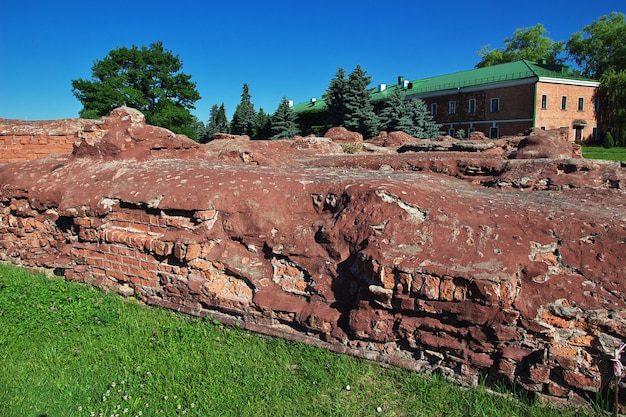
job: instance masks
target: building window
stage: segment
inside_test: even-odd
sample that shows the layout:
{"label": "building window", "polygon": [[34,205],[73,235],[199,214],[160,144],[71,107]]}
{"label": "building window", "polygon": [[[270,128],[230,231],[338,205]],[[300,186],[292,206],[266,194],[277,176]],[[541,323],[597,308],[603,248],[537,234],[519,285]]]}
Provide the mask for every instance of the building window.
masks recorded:
{"label": "building window", "polygon": [[540,129],[545,131],[546,130],[546,126],[541,126]]}
{"label": "building window", "polygon": [[500,103],[499,98],[491,98],[490,103],[490,111],[493,112],[499,112],[500,110]]}
{"label": "building window", "polygon": [[597,133],[597,129],[595,126],[592,131],[592,139],[591,137],[592,142],[597,142],[598,138]]}
{"label": "building window", "polygon": [[562,96],[561,105],[561,109],[563,110],[567,110],[567,96]]}
{"label": "building window", "polygon": [[434,116],[437,114],[437,103],[432,103],[431,106],[431,115]]}
{"label": "building window", "polygon": [[452,126],[450,129],[449,127],[448,134],[448,135],[454,137],[455,133],[455,130]]}
{"label": "building window", "polygon": [[473,99],[469,99],[468,104],[468,113],[475,113],[476,111],[476,99],[472,98]]}
{"label": "building window", "polygon": [[599,113],[600,109],[600,102],[599,98],[595,98],[594,101],[594,108],[596,113]]}
{"label": "building window", "polygon": [[456,101],[449,101],[448,106],[448,113],[451,114],[456,114]]}
{"label": "building window", "polygon": [[499,137],[499,128],[497,127],[491,127],[490,129],[489,136],[491,139],[495,139]]}
{"label": "building window", "polygon": [[546,94],[543,94],[541,98],[541,108],[543,109],[547,109],[547,98],[548,98]]}
{"label": "building window", "polygon": [[579,97],[578,100],[578,111],[584,111],[584,97]]}

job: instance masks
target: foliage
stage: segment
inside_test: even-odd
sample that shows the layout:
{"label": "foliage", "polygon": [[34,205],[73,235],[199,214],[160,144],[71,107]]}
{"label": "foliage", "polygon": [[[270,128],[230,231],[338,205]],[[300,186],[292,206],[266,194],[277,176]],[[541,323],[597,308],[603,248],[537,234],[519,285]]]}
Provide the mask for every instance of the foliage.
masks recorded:
{"label": "foliage", "polygon": [[349,154],[353,154],[363,152],[365,146],[361,143],[342,143],[341,146],[344,152]]}
{"label": "foliage", "polygon": [[521,417],[582,416],[588,414],[570,409],[554,410],[538,404],[530,406],[511,394],[491,395],[483,385],[470,389],[460,389],[436,374],[429,375],[393,368],[281,339],[254,335],[238,328],[225,326],[213,320],[192,318],[157,308],[150,308],[112,293],[106,293],[89,286],[36,274],[0,263],[0,314],[2,318],[0,337],[0,415],[8,417],[48,415],[53,416],[127,415],[264,416],[377,416],[379,406],[385,415],[408,416],[517,416]]}
{"label": "foliage", "polygon": [[335,76],[330,82],[329,86],[323,96],[328,112],[328,123],[332,126],[343,126],[345,121],[345,115],[346,111],[345,104],[345,97],[347,86],[347,82],[345,78],[345,72],[343,68],[339,67]]}
{"label": "foliage", "polygon": [[345,114],[344,127],[350,130],[360,132],[365,138],[370,138],[378,135],[378,119],[371,101],[371,93],[367,88],[371,81],[371,77],[367,76],[365,71],[358,64],[354,70],[350,73],[347,80],[344,98]]}
{"label": "foliage", "polygon": [[255,120],[253,134],[253,138],[258,139],[266,139],[270,137],[271,133],[271,128],[272,124],[270,115],[268,115],[261,107],[256,115]]}
{"label": "foliage", "polygon": [[224,103],[223,103],[218,108],[217,104],[213,105],[210,112],[210,117],[203,136],[200,140],[201,143],[205,143],[211,141],[215,133],[229,133],[229,126],[226,114]]}
{"label": "foliage", "polygon": [[297,116],[292,109],[287,98],[284,96],[276,111],[271,118],[271,132],[272,134],[271,139],[290,139],[300,134],[300,131],[297,122]]}
{"label": "foliage", "polygon": [[603,142],[603,147],[606,148],[611,148],[615,146],[614,140],[611,133],[609,132],[608,131],[605,135]]}
{"label": "foliage", "polygon": [[181,72],[183,62],[169,50],[165,50],[161,41],[140,48],[136,46],[119,48],[110,51],[103,60],[96,61],[92,68],[92,80],[78,79],[72,81],[72,91],[84,107],[79,113],[82,118],[97,118],[108,115],[113,109],[123,106],[131,107],[141,111],[145,116],[148,124],[164,127],[176,133],[184,134],[193,139],[197,139],[193,117],[189,109],[195,109],[194,104],[200,97],[195,83],[191,81],[191,76]]}
{"label": "foliage", "polygon": [[240,102],[237,106],[231,122],[231,133],[238,135],[247,135],[251,137],[253,136],[253,132],[256,113],[254,109],[254,106],[251,101],[251,96],[249,92],[249,88],[247,83],[244,83]]}
{"label": "foliage", "polygon": [[564,42],[560,41],[556,42],[546,36],[550,32],[540,23],[532,27],[516,29],[512,38],[506,38],[504,41],[505,48],[501,49],[489,49],[490,45],[483,46],[478,53],[481,57],[480,62],[475,66],[478,68],[516,61],[524,59],[532,61],[536,61],[542,58],[546,59],[548,64],[559,64],[563,61],[558,57],[564,50]]}
{"label": "foliage", "polygon": [[458,131],[457,129],[456,135],[455,135],[457,139],[462,140],[466,137],[466,133],[464,129],[459,129]]}
{"label": "foliage", "polygon": [[405,100],[405,93],[400,89],[395,89],[385,103],[385,107],[381,111],[379,117],[381,130],[392,131],[402,131],[414,137],[424,139],[432,139],[440,134],[441,125],[436,123],[423,100],[419,99]]}
{"label": "foliage", "polygon": [[604,124],[615,128],[615,144],[619,146],[626,146],[626,69],[623,69],[618,72],[613,68],[609,68],[602,76],[600,80],[600,88],[598,96],[606,104],[603,108],[602,120]]}
{"label": "foliage", "polygon": [[602,16],[591,24],[584,27],[582,32],[577,32],[572,35],[566,46],[569,55],[580,68],[583,75],[599,79],[607,70],[612,69],[619,71],[626,68],[626,21],[623,13],[614,12],[609,16]]}

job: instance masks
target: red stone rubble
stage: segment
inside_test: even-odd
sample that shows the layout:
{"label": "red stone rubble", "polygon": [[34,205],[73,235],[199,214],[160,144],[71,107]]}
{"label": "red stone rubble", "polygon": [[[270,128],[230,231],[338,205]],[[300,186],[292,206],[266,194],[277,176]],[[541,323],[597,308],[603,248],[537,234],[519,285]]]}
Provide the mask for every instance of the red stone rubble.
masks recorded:
{"label": "red stone rubble", "polygon": [[508,381],[553,401],[583,401],[612,382],[610,354],[626,337],[626,227],[625,168],[617,162],[592,161],[574,156],[548,132],[501,140],[441,141],[436,151],[426,141],[412,140],[393,152],[364,140],[366,152],[348,155],[327,139],[310,137],[289,141],[256,141],[238,137],[201,145],[161,128],[146,125],[140,113],[123,107],[99,121],[107,133],[100,139],[79,138],[71,153],[53,155],[34,161],[0,165],[0,260],[24,266],[56,269],[70,279],[106,287],[155,305],[236,324],[255,331],[315,343],[334,350],[416,369],[437,369],[464,383],[475,383],[481,374]]}

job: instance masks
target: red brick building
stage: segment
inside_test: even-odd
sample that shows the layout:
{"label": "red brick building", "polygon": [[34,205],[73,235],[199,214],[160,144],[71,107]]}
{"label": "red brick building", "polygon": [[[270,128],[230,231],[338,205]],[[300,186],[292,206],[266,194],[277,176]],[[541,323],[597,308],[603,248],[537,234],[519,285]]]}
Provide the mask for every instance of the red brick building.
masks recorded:
{"label": "red brick building", "polygon": [[[372,101],[378,108],[398,87],[404,90],[406,99],[420,98],[426,103],[437,123],[441,123],[443,131],[454,137],[461,128],[467,138],[472,131],[479,131],[491,138],[520,134],[531,128],[553,129],[567,127],[569,141],[586,141],[594,139],[597,135],[596,111],[598,111],[595,95],[599,85],[598,81],[578,76],[571,72],[566,65],[546,65],[545,61],[535,62],[523,60],[514,62],[410,81],[399,76],[397,84],[390,85],[382,84],[371,90]],[[301,118],[311,120],[319,124],[324,122],[326,109],[324,100],[313,100],[297,104],[292,108]]]}
{"label": "red brick building", "polygon": [[490,138],[519,134],[530,128],[536,127],[546,129],[569,128],[569,141],[586,141],[596,136],[596,107],[595,94],[599,86],[599,82],[571,74],[567,66],[538,63],[523,60],[489,67],[476,69],[414,81],[407,83],[400,79],[400,88],[406,88],[406,98],[419,98],[424,100],[437,122],[443,124],[442,129],[453,136],[461,128],[468,134],[473,131],[480,131]]}

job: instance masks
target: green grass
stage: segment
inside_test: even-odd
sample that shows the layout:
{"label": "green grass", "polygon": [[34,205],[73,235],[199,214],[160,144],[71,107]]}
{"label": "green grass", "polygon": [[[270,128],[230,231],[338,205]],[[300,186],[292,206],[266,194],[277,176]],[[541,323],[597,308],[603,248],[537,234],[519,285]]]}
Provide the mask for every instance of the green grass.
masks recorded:
{"label": "green grass", "polygon": [[205,416],[532,416],[563,416],[588,415],[571,410],[560,411],[537,404],[526,404],[518,398],[490,395],[484,386],[469,390],[459,388],[436,375],[427,376],[280,339],[260,336],[215,322],[181,315],[161,309],[147,307],[133,300],[57,277],[50,277],[0,263],[0,415],[6,417],[17,416],[173,416],[182,415]]}
{"label": "green grass", "polygon": [[582,145],[583,155],[584,158],[593,159],[599,159],[619,161],[626,161],[626,147],[619,147],[605,148],[602,146],[596,145],[592,146],[586,145]]}

